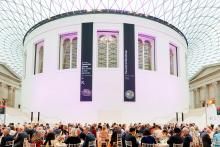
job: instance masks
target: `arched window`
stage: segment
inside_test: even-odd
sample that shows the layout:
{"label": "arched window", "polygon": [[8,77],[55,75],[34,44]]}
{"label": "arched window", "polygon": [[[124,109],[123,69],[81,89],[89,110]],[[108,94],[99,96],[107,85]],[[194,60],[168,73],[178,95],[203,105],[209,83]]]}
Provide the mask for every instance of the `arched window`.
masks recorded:
{"label": "arched window", "polygon": [[38,69],[38,73],[42,73],[43,71],[43,56],[44,48],[42,45],[39,50],[39,60]]}
{"label": "arched window", "polygon": [[176,46],[170,43],[169,45],[169,49],[170,63],[170,73],[171,75],[175,75],[178,76],[178,59],[177,52],[178,50]]}
{"label": "arched window", "polygon": [[138,62],[139,64],[138,65],[139,69],[143,69],[143,43],[141,39],[138,39]]}
{"label": "arched window", "polygon": [[155,62],[155,57],[154,38],[143,34],[139,34],[138,43],[138,67],[139,69],[148,70],[155,70],[155,65],[154,60]]}
{"label": "arched window", "polygon": [[115,68],[117,67],[117,41],[118,43],[117,38],[115,35],[111,35],[109,38],[108,43],[108,53],[109,51],[108,58],[109,62],[108,63],[108,67]]}
{"label": "arched window", "polygon": [[41,41],[35,44],[35,59],[34,70],[34,74],[41,73],[43,72],[43,63],[44,49],[44,41]]}
{"label": "arched window", "polygon": [[170,74],[174,75],[174,55],[172,49],[170,49]]}
{"label": "arched window", "polygon": [[76,68],[77,66],[77,37],[76,37],[72,39],[72,68]]}
{"label": "arched window", "polygon": [[65,34],[61,35],[60,40],[60,68],[63,69],[77,68],[77,34],[75,33],[67,33],[69,34]]}
{"label": "arched window", "polygon": [[105,36],[104,35],[100,35],[98,39],[98,67],[107,67],[107,40]]}
{"label": "arched window", "polygon": [[65,39],[63,42],[63,63],[62,68],[65,69],[69,69],[70,67],[70,39]]}
{"label": "arched window", "polygon": [[145,40],[144,45],[144,69],[147,70],[151,70],[151,43],[147,40]]}
{"label": "arched window", "polygon": [[118,32],[116,31],[98,31],[98,67],[103,68],[117,68],[118,66]]}

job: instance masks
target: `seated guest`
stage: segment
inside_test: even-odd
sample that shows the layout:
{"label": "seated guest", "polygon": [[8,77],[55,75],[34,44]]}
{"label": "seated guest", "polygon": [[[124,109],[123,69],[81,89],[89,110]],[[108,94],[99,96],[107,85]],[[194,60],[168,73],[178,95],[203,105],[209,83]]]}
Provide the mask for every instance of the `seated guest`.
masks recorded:
{"label": "seated guest", "polygon": [[22,147],[23,145],[24,139],[27,138],[28,138],[28,134],[24,131],[24,127],[22,126],[20,126],[17,131],[18,131],[17,135],[16,135],[14,143],[14,147]]}
{"label": "seated guest", "polygon": [[76,128],[72,128],[70,134],[70,135],[64,142],[64,143],[69,144],[77,144],[81,143],[81,140],[78,135],[80,134],[77,133],[77,129]]}
{"label": "seated guest", "polygon": [[10,134],[9,136],[10,128],[4,128],[3,131],[3,137],[2,137],[0,146],[2,147],[6,146],[6,142],[11,141],[13,141],[13,138]]}
{"label": "seated guest", "polygon": [[37,131],[32,135],[31,142],[32,143],[36,144],[36,147],[41,147],[39,146],[43,145],[43,139],[41,137],[41,132],[39,131]]}
{"label": "seated guest", "polygon": [[47,134],[46,135],[44,145],[48,145],[46,144],[51,145],[52,145],[52,142],[50,141],[55,140],[55,134],[52,129],[49,129]]}
{"label": "seated guest", "polygon": [[169,138],[167,142],[168,145],[169,143],[169,147],[173,147],[173,144],[182,144],[183,142],[183,138],[181,136],[181,130],[178,128],[174,128],[174,135]]}
{"label": "seated guest", "polygon": [[90,132],[90,128],[89,127],[85,127],[84,132],[86,136],[85,135],[85,139],[82,147],[88,147],[90,141],[95,141],[95,136]]}
{"label": "seated guest", "polygon": [[162,143],[167,143],[168,139],[169,139],[168,130],[164,129],[162,132],[161,137],[160,135],[159,142]]}
{"label": "seated guest", "polygon": [[125,143],[126,145],[126,141],[131,141],[132,143],[132,147],[138,147],[139,144],[138,143],[135,136],[136,132],[136,129],[132,127],[129,129],[129,133],[126,135],[125,139]]}
{"label": "seated guest", "polygon": [[188,128],[186,127],[185,126],[182,130],[184,139],[183,140],[183,147],[190,147],[190,144],[192,144],[192,140],[193,142],[191,135],[188,133],[190,132]]}
{"label": "seated guest", "polygon": [[156,144],[156,141],[154,137],[150,135],[152,134],[151,133],[149,129],[145,129],[143,133],[143,136],[141,140],[141,145],[142,143],[151,144]]}
{"label": "seated guest", "polygon": [[211,147],[212,142],[211,139],[211,135],[210,137],[211,132],[210,128],[206,128],[201,136],[203,145],[203,147]]}
{"label": "seated guest", "polygon": [[102,129],[99,134],[99,137],[101,141],[108,141],[109,140],[109,136],[106,126],[103,126]]}
{"label": "seated guest", "polygon": [[109,136],[106,126],[103,126],[99,134],[99,140],[100,138],[99,142],[100,140],[100,145],[103,146],[102,144],[103,142],[106,143],[104,146],[106,146],[107,142],[108,144],[109,138]]}
{"label": "seated guest", "polygon": [[121,134],[121,128],[119,126],[115,125],[112,131],[113,131],[112,135],[111,136],[110,146],[113,146],[115,142],[116,144],[117,142],[117,137],[119,133],[121,136],[122,132]]}

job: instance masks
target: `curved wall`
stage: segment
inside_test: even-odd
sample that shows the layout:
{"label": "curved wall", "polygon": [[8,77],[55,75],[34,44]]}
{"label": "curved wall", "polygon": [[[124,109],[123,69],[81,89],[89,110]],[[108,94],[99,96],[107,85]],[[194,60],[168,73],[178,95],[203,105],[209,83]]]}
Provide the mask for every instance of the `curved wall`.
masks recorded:
{"label": "curved wall", "polygon": [[[186,65],[185,58],[187,46],[183,37],[172,29],[159,23],[149,20],[133,16],[129,16],[113,14],[87,14],[62,18],[45,24],[37,28],[25,37],[24,47],[26,54],[26,71],[23,83],[22,98],[21,107],[23,111],[41,112],[42,116],[61,120],[79,122],[95,122],[99,121],[116,122],[141,122],[162,120],[165,121],[175,117],[175,112],[180,112],[187,111],[189,105],[188,96],[188,84],[186,74]],[[80,102],[80,95],[81,55],[81,23],[93,22],[93,75],[92,80],[93,82],[92,89],[93,100],[90,102]],[[123,23],[135,24],[135,70],[136,102],[124,102],[124,58],[123,53],[124,49],[123,40]],[[97,30],[114,30],[119,31],[119,50],[118,54],[119,60],[118,68],[97,68]],[[68,32],[77,32],[78,41],[77,48],[77,69],[67,69],[63,70],[59,69],[59,48],[60,34],[70,33]],[[155,37],[155,62],[156,69],[152,71],[138,69],[138,34],[140,33]],[[44,39],[43,73],[34,75],[34,65],[35,43]],[[170,42],[178,47],[178,76],[170,75],[169,46]]]}

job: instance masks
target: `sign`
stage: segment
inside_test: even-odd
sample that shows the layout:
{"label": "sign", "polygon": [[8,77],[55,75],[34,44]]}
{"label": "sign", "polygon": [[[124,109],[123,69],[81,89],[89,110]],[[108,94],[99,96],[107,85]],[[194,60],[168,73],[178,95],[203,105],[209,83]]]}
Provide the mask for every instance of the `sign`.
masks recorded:
{"label": "sign", "polygon": [[124,101],[135,101],[135,46],[134,29],[134,24],[124,24]]}
{"label": "sign", "polygon": [[83,23],[82,26],[82,32],[81,49],[81,81],[80,86],[81,84],[80,93],[80,101],[92,101],[92,67],[93,49],[93,23]]}

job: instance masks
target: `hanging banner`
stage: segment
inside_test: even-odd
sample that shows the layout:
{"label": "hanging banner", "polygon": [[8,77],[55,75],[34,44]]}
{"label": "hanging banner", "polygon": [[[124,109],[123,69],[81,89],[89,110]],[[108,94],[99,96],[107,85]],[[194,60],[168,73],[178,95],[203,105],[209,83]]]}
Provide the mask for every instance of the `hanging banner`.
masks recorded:
{"label": "hanging banner", "polygon": [[6,100],[0,100],[0,114],[5,114]]}
{"label": "hanging banner", "polygon": [[135,44],[134,24],[124,24],[124,101],[135,101]]}
{"label": "hanging banner", "polygon": [[93,23],[82,23],[82,34],[81,39],[82,37],[81,44],[81,80],[80,97],[80,101],[92,101],[92,66],[93,48]]}

